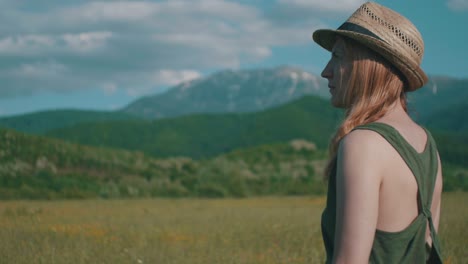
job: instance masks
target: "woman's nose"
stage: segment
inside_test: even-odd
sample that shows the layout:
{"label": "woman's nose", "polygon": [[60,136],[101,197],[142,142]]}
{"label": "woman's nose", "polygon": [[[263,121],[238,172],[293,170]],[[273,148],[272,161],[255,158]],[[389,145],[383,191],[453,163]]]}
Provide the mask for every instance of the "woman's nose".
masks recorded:
{"label": "woman's nose", "polygon": [[327,78],[327,79],[332,77],[331,65],[331,61],[329,61],[323,70],[321,74],[321,77],[326,78]]}

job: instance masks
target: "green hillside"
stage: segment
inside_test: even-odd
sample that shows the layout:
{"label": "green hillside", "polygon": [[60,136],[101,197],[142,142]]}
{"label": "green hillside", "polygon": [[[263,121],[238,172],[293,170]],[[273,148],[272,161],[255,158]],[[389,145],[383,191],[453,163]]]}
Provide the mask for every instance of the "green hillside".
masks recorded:
{"label": "green hillside", "polygon": [[319,148],[326,148],[330,137],[342,115],[341,111],[332,108],[327,100],[312,96],[307,96],[288,104],[262,112],[239,114],[205,114],[185,116],[177,118],[148,121],[135,120],[131,121],[117,121],[102,123],[96,123],[80,124],[72,127],[54,130],[46,134],[46,135],[86,145],[101,146],[131,150],[138,150],[156,157],[186,156],[198,159],[212,157],[239,148],[279,142],[285,142],[297,138],[302,138],[316,143]]}
{"label": "green hillside", "polygon": [[113,120],[131,120],[137,118],[127,113],[119,112],[93,111],[79,110],[52,110],[50,111],[44,111],[20,115],[2,118],[0,118],[0,127],[12,128],[19,131],[36,134],[41,134],[52,129],[72,126],[79,123],[108,121]]}
{"label": "green hillside", "polygon": [[422,123],[429,128],[437,130],[458,132],[465,131],[465,133],[468,133],[468,97],[461,103],[455,104],[444,108],[436,112],[422,120]]}
{"label": "green hillside", "polygon": [[236,151],[209,160],[197,161],[184,157],[164,159],[155,159],[147,156],[142,153],[84,146],[39,136],[33,136],[10,130],[0,129],[0,199],[50,199],[83,198],[168,197],[239,197],[263,195],[272,195],[323,194],[324,186],[320,176],[325,156],[323,152],[316,150],[314,144],[303,140],[296,140],[290,143],[267,145]]}
{"label": "green hillside", "polygon": [[461,190],[468,191],[468,133],[466,131],[454,132],[440,132],[434,131],[432,133],[437,143],[438,148],[442,163],[444,179],[444,190],[448,191],[457,190]]}
{"label": "green hillside", "polygon": [[103,196],[112,195],[112,192],[131,192],[126,189],[119,190],[117,184],[127,180],[144,178],[166,173],[171,168],[176,166],[178,160],[167,160],[161,163],[156,160],[150,158],[139,152],[119,151],[109,149],[88,147],[39,136],[32,136],[10,130],[0,129],[0,180],[1,186],[0,197],[5,198],[37,198],[74,197]]}
{"label": "green hillside", "polygon": [[[467,101],[468,97],[468,79],[457,79],[445,77],[441,77],[431,76],[428,84],[426,84],[423,88],[411,93],[408,93],[408,98],[410,113],[418,122],[423,122],[431,118],[431,116],[452,106],[461,104]],[[452,119],[451,115],[444,118]]]}
{"label": "green hillside", "polygon": [[241,197],[255,195],[293,195],[316,194],[324,194],[326,189],[326,185],[323,179],[323,173],[326,162],[326,153],[317,149],[314,143],[301,139],[296,139],[288,142],[266,145],[261,145],[253,147],[235,150],[208,160],[199,162],[200,166],[198,173],[203,184],[213,190],[220,194],[227,193],[234,196]]}
{"label": "green hillside", "polygon": [[[325,190],[325,184],[322,179],[326,158],[326,152],[318,149],[314,143],[301,139],[296,139],[288,142],[263,145],[239,149],[208,159],[196,161],[185,157],[161,159],[156,159],[139,152],[135,152],[95,147],[89,147],[40,136],[33,136],[10,130],[0,129],[0,199],[47,199],[88,198],[169,197],[242,197],[264,195],[300,195],[323,194]],[[451,134],[433,133],[438,143],[444,170],[444,191],[468,190],[468,168],[466,167],[468,154],[468,137],[464,134]]]}
{"label": "green hillside", "polygon": [[460,132],[432,131],[432,135],[436,141],[438,148],[442,161],[448,164],[452,164],[461,166],[468,167],[468,135],[466,131]]}

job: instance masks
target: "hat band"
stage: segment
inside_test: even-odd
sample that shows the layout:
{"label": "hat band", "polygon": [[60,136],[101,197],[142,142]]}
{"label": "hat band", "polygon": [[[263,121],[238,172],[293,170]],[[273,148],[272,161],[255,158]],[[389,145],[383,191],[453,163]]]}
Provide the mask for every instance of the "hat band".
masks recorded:
{"label": "hat band", "polygon": [[379,40],[384,41],[384,40],[379,37],[372,32],[365,28],[359,25],[349,22],[345,22],[337,29],[339,30],[343,30],[350,31],[362,34],[375,38]]}

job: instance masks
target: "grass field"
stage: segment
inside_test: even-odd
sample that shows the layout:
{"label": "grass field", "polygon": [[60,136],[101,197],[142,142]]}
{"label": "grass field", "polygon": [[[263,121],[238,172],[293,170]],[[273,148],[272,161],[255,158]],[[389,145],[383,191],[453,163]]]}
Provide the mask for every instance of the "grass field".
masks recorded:
{"label": "grass field", "polygon": [[[261,198],[209,200],[183,199],[125,200],[44,201],[0,201],[0,263],[7,263],[144,263],[201,263],[205,264],[218,263],[324,263],[324,251],[321,240],[320,215],[325,202],[324,198],[299,197],[277,198]],[[468,193],[446,193],[443,198],[443,208],[440,231],[446,263],[467,263],[468,255],[468,206]]]}

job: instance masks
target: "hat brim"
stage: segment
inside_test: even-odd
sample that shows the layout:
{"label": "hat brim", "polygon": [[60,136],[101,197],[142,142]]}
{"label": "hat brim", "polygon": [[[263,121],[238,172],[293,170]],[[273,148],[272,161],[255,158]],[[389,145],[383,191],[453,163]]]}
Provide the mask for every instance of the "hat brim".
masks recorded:
{"label": "hat brim", "polygon": [[339,35],[350,38],[360,43],[381,55],[397,68],[403,75],[406,79],[407,83],[406,91],[414,91],[423,86],[428,81],[428,77],[418,65],[412,65],[402,57],[393,55],[398,53],[397,51],[392,49],[390,45],[384,41],[364,34],[352,31],[342,30],[321,29],[315,31],[312,36],[313,40],[319,45],[329,51],[331,51],[336,40],[336,36]]}

